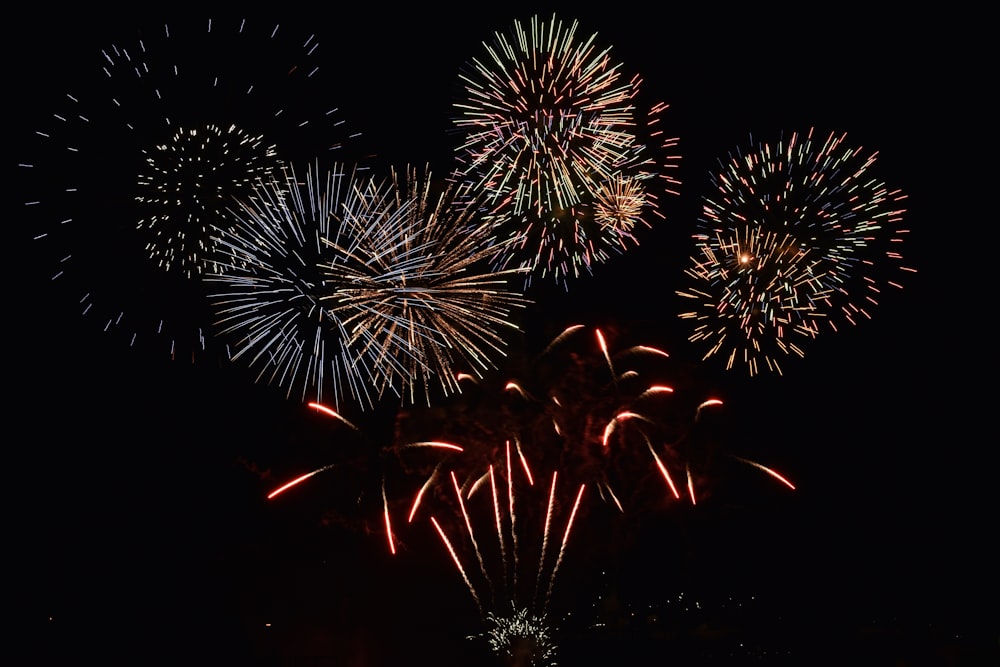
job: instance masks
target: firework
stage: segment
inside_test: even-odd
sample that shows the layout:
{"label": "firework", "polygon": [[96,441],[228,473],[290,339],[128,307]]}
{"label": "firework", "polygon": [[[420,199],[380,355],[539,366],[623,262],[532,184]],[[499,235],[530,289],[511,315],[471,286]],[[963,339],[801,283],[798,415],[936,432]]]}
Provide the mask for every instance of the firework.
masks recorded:
{"label": "firework", "polygon": [[192,23],[183,21],[156,26],[84,56],[66,81],[75,87],[52,102],[53,110],[39,119],[31,159],[24,163],[28,204],[34,215],[32,234],[43,253],[59,262],[51,274],[76,292],[77,307],[107,331],[122,334],[128,343],[162,345],[165,340],[175,357],[205,351],[210,315],[199,279],[217,270],[217,238],[230,222],[226,212],[233,197],[246,195],[257,181],[275,176],[287,160],[310,159],[339,147],[348,137],[327,98],[318,71],[319,42],[313,34],[294,35],[274,24],[206,19]]}
{"label": "firework", "polygon": [[503,664],[545,667],[556,664],[557,647],[554,641],[553,631],[545,617],[533,614],[526,609],[520,609],[507,616],[490,612],[487,617],[488,629],[482,636],[486,638],[494,654],[503,660]]}
{"label": "firework", "polygon": [[[466,134],[458,149],[459,175],[487,194],[484,202],[498,247],[493,259],[496,266],[527,268],[526,285],[537,275],[567,286],[567,280],[592,272],[595,265],[639,243],[638,227],[649,226],[649,216],[658,212],[656,189],[666,181],[670,192],[678,183],[671,172],[676,167],[675,138],[666,138],[659,123],[665,104],[654,104],[646,114],[636,107],[642,81],[638,76],[628,79],[607,49],[597,45],[596,34],[582,40],[577,34],[577,22],[541,21],[536,15],[527,26],[517,20],[508,34],[496,33],[493,43],[484,43],[485,55],[472,61],[461,77],[465,95],[456,105],[455,125]],[[655,158],[663,148],[670,155]]]}
{"label": "firework", "polygon": [[[564,559],[576,517],[585,493],[585,484],[579,487],[571,503],[562,504],[557,500],[558,472],[552,474],[543,513],[531,512],[533,505],[521,494],[538,490],[527,470],[519,472],[507,444],[505,461],[489,468],[486,475],[476,482],[462,487],[453,470],[450,474],[454,514],[461,519],[449,533],[446,520],[439,521],[437,514],[430,516],[430,521],[471,594],[488,628],[484,634],[469,638],[486,638],[495,654],[507,664],[550,665],[556,653],[549,607],[556,578]],[[556,534],[559,522],[565,522],[560,536]],[[558,549],[549,543],[558,540]],[[474,507],[479,496],[483,502]]]}
{"label": "firework", "polygon": [[491,248],[483,226],[477,221],[478,203],[465,187],[445,185],[439,191],[429,169],[407,168],[404,176],[393,169],[391,179],[380,182],[373,178],[357,185],[339,213],[339,232],[327,242],[333,257],[324,264],[325,290],[322,306],[351,333],[355,345],[380,378],[380,392],[392,391],[409,404],[423,398],[428,402],[437,390],[446,395],[459,391],[459,371],[477,377],[494,368],[508,345],[506,336],[517,331],[516,314],[531,302],[510,284],[521,270],[495,270],[487,261]]}
{"label": "firework", "polygon": [[220,255],[227,259],[218,263],[218,272],[206,277],[208,297],[215,310],[217,335],[231,344],[234,360],[257,369],[257,379],[285,389],[286,396],[323,402],[325,393],[331,394],[338,410],[348,397],[358,406],[372,408],[377,397],[377,377],[366,359],[353,349],[355,335],[322,301],[329,295],[321,266],[333,261],[330,243],[340,232],[335,216],[340,207],[349,206],[355,194],[356,173],[336,166],[325,172],[312,164],[301,182],[292,166],[284,170],[283,177],[260,181],[229,215],[235,222],[219,237]]}
{"label": "firework", "polygon": [[390,393],[412,402],[422,395],[428,402],[437,386],[446,394],[458,390],[457,366],[479,378],[505,352],[505,330],[518,330],[512,315],[529,301],[508,286],[510,272],[493,271],[483,259],[486,245],[480,228],[468,222],[475,208],[448,190],[433,200],[429,171],[423,179],[412,169],[404,182],[396,175],[385,181],[336,168],[322,176],[313,166],[301,184],[291,168],[283,179],[260,184],[232,215],[238,222],[224,239],[228,259],[209,281],[218,287],[210,295],[219,315],[220,334],[234,339],[235,358],[245,358],[261,369],[258,377],[278,384],[305,400],[322,400],[324,386],[332,387],[333,400],[338,407],[347,396],[363,407],[372,407],[378,398]]}
{"label": "firework", "polygon": [[[447,442],[410,442],[403,445],[383,444],[336,410],[322,403],[310,402],[306,406],[311,410],[337,421],[349,430],[350,438],[338,438],[336,461],[324,463],[294,477],[268,492],[268,501],[300,491],[305,484],[315,487],[321,477],[334,478],[334,482],[322,486],[334,489],[337,496],[349,501],[334,508],[327,508],[324,520],[331,523],[359,525],[367,532],[383,537],[389,554],[395,555],[400,547],[399,527],[411,522],[424,490],[437,480],[433,473],[416,486],[395,464],[399,459],[399,450],[413,449],[430,450],[438,456],[461,451],[461,447]],[[344,505],[349,505],[351,509],[344,511]]]}
{"label": "firework", "polygon": [[877,155],[848,145],[844,134],[817,139],[812,131],[753,146],[753,151],[732,155],[711,178],[712,190],[704,199],[695,239],[698,251],[686,273],[693,286],[676,293],[697,303],[679,316],[695,323],[691,341],[709,345],[705,358],[718,354],[725,357],[727,369],[741,362],[752,375],[764,370],[782,373],[779,359],[790,354],[804,356],[806,342],[821,333],[869,319],[885,287],[901,287],[895,272],[913,272],[902,263],[901,245],[908,230],[901,228],[904,194],[892,189],[872,174]]}
{"label": "firework", "polygon": [[[555,337],[538,356],[524,362],[521,377],[498,382],[483,382],[465,391],[454,404],[425,411],[407,410],[398,415],[397,437],[404,439],[442,439],[462,445],[463,451],[447,463],[467,485],[483,477],[508,446],[529,480],[535,468],[559,470],[569,484],[587,484],[616,515],[702,502],[712,490],[712,467],[719,457],[748,465],[793,489],[789,481],[765,465],[728,453],[715,415],[723,409],[723,400],[705,392],[691,372],[672,362],[668,351],[650,344],[621,344],[628,334],[614,328],[602,329],[574,324]],[[429,464],[406,463],[417,474],[428,474]]]}

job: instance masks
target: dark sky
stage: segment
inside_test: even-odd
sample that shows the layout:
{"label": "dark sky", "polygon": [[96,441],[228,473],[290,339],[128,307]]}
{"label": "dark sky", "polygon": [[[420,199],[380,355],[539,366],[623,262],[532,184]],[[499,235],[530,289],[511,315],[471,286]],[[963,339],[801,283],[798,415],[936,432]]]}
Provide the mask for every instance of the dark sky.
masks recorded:
{"label": "dark sky", "polygon": [[[629,255],[615,258],[565,291],[543,288],[524,318],[525,339],[536,342],[570,324],[615,325],[666,347],[701,390],[725,398],[730,451],[775,466],[797,482],[793,493],[747,474],[719,472],[717,502],[609,523],[583,523],[570,546],[559,609],[586,618],[602,590],[617,596],[621,633],[606,636],[566,623],[563,665],[584,654],[637,658],[645,648],[679,655],[685,639],[625,619],[628,610],[653,608],[670,618],[669,599],[679,591],[709,599],[763,600],[765,618],[781,617],[756,638],[797,658],[825,643],[866,656],[854,664],[969,664],[996,650],[995,485],[989,473],[995,436],[987,429],[994,357],[983,267],[993,247],[988,190],[979,184],[980,139],[987,133],[974,80],[983,63],[971,39],[948,48],[928,32],[953,28],[934,17],[830,9],[828,15],[779,15],[776,11],[703,9],[681,13],[604,5],[556,13],[608,46],[626,71],[642,74],[644,94],[671,104],[663,119],[679,139],[681,195],[662,202],[666,217]],[[379,535],[364,533],[330,478],[293,500],[268,503],[265,495],[282,481],[322,464],[344,430],[212,353],[172,360],[163,346],[134,347],[79,312],[74,278],[51,281],[61,257],[33,240],[38,222],[24,200],[64,201],[67,176],[57,169],[28,173],[12,200],[7,349],[13,370],[8,393],[12,537],[33,652],[115,662],[153,654],[197,664],[204,655],[247,664],[279,664],[291,655],[324,655],[318,664],[393,665],[411,660],[464,665],[490,656],[464,637],[482,630],[472,598],[430,529],[413,532],[403,554],[388,557]],[[674,293],[691,249],[688,244],[715,161],[749,140],[812,127],[841,133],[878,155],[878,176],[908,194],[906,262],[919,270],[877,307],[873,320],[817,340],[804,359],[789,361],[783,377],[725,369],[688,342]],[[338,159],[362,157],[377,166],[427,163],[446,172],[452,158],[451,109],[459,70],[498,29],[552,10],[495,5],[457,13],[371,6],[342,14],[296,9],[250,20],[281,25],[285,35],[318,35],[322,103],[334,102],[356,136]],[[47,14],[31,9],[28,19],[8,23],[12,162],[63,165],[34,130],[50,127],[67,91],[100,94],[99,49],[133,41],[136,28],[154,29],[172,16]],[[121,145],[104,145],[98,116],[80,140],[90,152],[65,161],[111,213],[124,188]],[[358,417],[374,439],[391,437],[394,405]],[[75,252],[104,258],[113,277],[118,256],[81,235]],[[147,295],[124,268],[112,282],[137,303]],[[202,19],[181,13],[175,21],[189,26]]]}

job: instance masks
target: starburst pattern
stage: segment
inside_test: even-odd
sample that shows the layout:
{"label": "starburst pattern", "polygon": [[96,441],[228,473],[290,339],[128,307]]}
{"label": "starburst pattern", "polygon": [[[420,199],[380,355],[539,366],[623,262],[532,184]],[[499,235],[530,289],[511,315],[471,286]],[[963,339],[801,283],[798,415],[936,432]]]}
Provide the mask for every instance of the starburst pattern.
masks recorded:
{"label": "starburst pattern", "polygon": [[901,287],[897,273],[914,271],[902,263],[901,245],[908,231],[902,227],[904,193],[888,186],[874,175],[877,153],[866,154],[861,147],[848,145],[845,134],[816,138],[811,130],[769,143],[755,144],[750,152],[733,154],[711,178],[712,190],[705,197],[695,239],[698,253],[686,273],[694,286],[676,293],[697,303],[694,309],[680,314],[696,326],[690,340],[710,345],[706,357],[722,353],[728,369],[741,362],[753,375],[765,369],[781,373],[780,357],[792,353],[804,357],[803,342],[823,331],[833,331],[871,317],[885,287]]}
{"label": "starburst pattern", "polygon": [[[676,138],[665,138],[658,123],[666,105],[656,103],[646,115],[636,109],[642,80],[637,76],[628,79],[610,54],[610,47],[600,47],[595,35],[582,39],[577,36],[577,21],[565,22],[555,17],[546,22],[535,16],[526,25],[517,20],[507,34],[497,32],[493,43],[484,43],[485,55],[474,59],[461,78],[466,94],[456,105],[455,125],[466,133],[457,151],[461,166],[457,174],[488,194],[485,201],[494,235],[501,244],[493,259],[497,266],[528,268],[527,283],[539,275],[567,286],[568,280],[593,271],[594,266],[639,243],[635,227],[649,224],[649,216],[658,212],[655,189],[664,181],[675,187]],[[671,153],[660,158],[661,148]]]}
{"label": "starburst pattern", "polygon": [[321,400],[328,385],[338,409],[346,397],[369,409],[384,395],[395,395],[407,402],[458,391],[457,370],[479,375],[492,368],[506,350],[505,333],[518,331],[514,315],[530,301],[507,284],[516,271],[494,271],[483,258],[489,251],[481,226],[474,223],[476,204],[459,189],[435,192],[430,172],[413,169],[385,180],[340,168],[324,174],[314,167],[302,184],[291,169],[283,179],[262,183],[232,216],[240,221],[224,239],[229,260],[211,282],[215,287],[210,298],[218,311],[220,334],[233,339],[234,358],[245,358],[261,369],[259,375],[305,400]]}
{"label": "starburst pattern", "polygon": [[402,176],[394,169],[390,180],[379,181],[374,177],[359,185],[340,215],[341,231],[329,244],[333,258],[324,265],[327,294],[322,301],[326,309],[349,328],[362,355],[369,359],[382,384],[380,391],[391,391],[409,403],[457,392],[459,371],[482,377],[505,353],[508,342],[506,336],[518,331],[517,314],[531,301],[511,284],[519,269],[497,270],[486,261],[493,249],[478,218],[479,204],[467,187],[447,185],[439,189],[429,168],[408,167]]}
{"label": "starburst pattern", "polygon": [[356,196],[356,173],[337,166],[325,172],[311,165],[302,181],[291,167],[285,170],[282,177],[256,183],[248,197],[229,213],[235,221],[219,241],[226,258],[216,273],[206,278],[210,300],[215,310],[218,335],[229,342],[233,350],[233,359],[257,369],[257,379],[285,389],[287,396],[306,401],[322,401],[329,392],[337,409],[348,399],[362,408],[372,408],[379,394],[377,375],[366,358],[355,348],[356,333],[322,302],[329,296],[322,267],[334,261],[331,243],[341,232],[336,213],[343,207],[351,208]]}

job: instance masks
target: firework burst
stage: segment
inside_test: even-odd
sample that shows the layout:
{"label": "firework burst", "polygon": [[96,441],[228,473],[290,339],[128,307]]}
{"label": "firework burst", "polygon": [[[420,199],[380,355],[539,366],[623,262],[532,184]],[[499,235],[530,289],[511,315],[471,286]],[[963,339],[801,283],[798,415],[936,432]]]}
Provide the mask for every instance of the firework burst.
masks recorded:
{"label": "firework burst", "polygon": [[158,25],[94,51],[93,58],[80,58],[78,72],[66,78],[75,87],[53,101],[53,112],[41,116],[34,133],[36,145],[30,160],[23,163],[32,221],[32,236],[45,254],[59,262],[50,274],[73,289],[79,309],[106,331],[121,334],[129,344],[167,345],[175,357],[193,356],[207,349],[209,313],[200,279],[216,271],[218,234],[231,222],[226,213],[233,197],[246,196],[256,182],[278,175],[285,161],[310,159],[339,147],[348,138],[317,74],[318,39],[307,33],[297,36],[275,24],[207,19]]}
{"label": "firework burst", "polygon": [[865,154],[862,148],[848,145],[844,134],[819,139],[812,130],[770,143],[756,144],[750,152],[733,154],[711,178],[712,190],[705,198],[695,239],[698,252],[686,274],[693,286],[676,294],[696,302],[694,308],[679,315],[695,325],[690,340],[709,345],[705,358],[718,354],[725,356],[727,369],[743,363],[752,375],[764,370],[781,373],[780,358],[790,354],[804,356],[804,342],[820,333],[869,319],[885,287],[901,287],[896,273],[914,271],[902,263],[901,246],[908,230],[901,227],[904,195],[873,176],[877,153]]}
{"label": "firework burst", "polygon": [[229,214],[235,222],[219,237],[220,255],[226,258],[218,263],[218,271],[207,277],[209,300],[215,309],[217,335],[231,343],[233,359],[257,369],[257,379],[286,389],[286,396],[323,402],[325,393],[331,394],[337,409],[348,398],[363,408],[373,408],[377,394],[377,377],[366,360],[353,349],[354,333],[322,303],[328,295],[322,266],[332,261],[331,242],[340,232],[335,215],[343,207],[350,207],[356,193],[355,173],[336,166],[325,173],[311,165],[302,181],[290,166],[281,177],[258,182]]}
{"label": "firework burst", "polygon": [[517,331],[514,313],[529,302],[507,285],[512,272],[496,272],[484,260],[486,246],[481,227],[469,222],[476,206],[449,189],[434,198],[429,172],[408,171],[405,181],[396,175],[385,181],[336,168],[324,175],[315,167],[301,183],[291,168],[283,179],[260,184],[232,216],[239,221],[223,239],[228,259],[211,282],[219,287],[210,295],[219,315],[220,334],[234,338],[235,358],[245,358],[261,369],[258,377],[276,383],[305,400],[320,400],[328,387],[338,408],[347,397],[368,409],[383,395],[394,394],[411,403],[421,396],[428,401],[438,387],[445,394],[458,390],[457,367],[478,377],[504,354],[506,330]]}
{"label": "firework burst", "polygon": [[517,331],[516,314],[531,302],[510,284],[520,269],[496,270],[487,262],[492,247],[478,218],[478,202],[466,187],[445,185],[439,191],[429,169],[407,168],[404,176],[393,170],[391,179],[379,183],[374,177],[358,185],[339,213],[340,231],[328,244],[333,258],[324,265],[326,292],[322,305],[350,331],[359,353],[370,360],[381,383],[380,392],[391,391],[410,404],[422,398],[429,403],[436,391],[446,395],[459,391],[458,372],[480,377],[506,353],[507,335]]}
{"label": "firework burst", "polygon": [[[528,268],[526,285],[537,275],[567,286],[567,280],[592,272],[595,265],[638,244],[637,228],[649,225],[650,214],[659,214],[656,191],[665,181],[670,192],[678,183],[672,172],[678,159],[672,152],[677,139],[665,137],[659,124],[665,105],[656,103],[645,115],[636,108],[642,79],[626,77],[607,49],[597,45],[596,34],[582,40],[577,34],[577,22],[541,21],[536,15],[527,26],[517,20],[508,34],[496,33],[493,43],[484,43],[485,55],[472,61],[461,77],[466,96],[456,104],[455,125],[466,133],[457,151],[459,163],[458,175],[486,193],[487,219],[500,246],[492,258],[496,266]],[[669,155],[657,157],[663,148]]]}

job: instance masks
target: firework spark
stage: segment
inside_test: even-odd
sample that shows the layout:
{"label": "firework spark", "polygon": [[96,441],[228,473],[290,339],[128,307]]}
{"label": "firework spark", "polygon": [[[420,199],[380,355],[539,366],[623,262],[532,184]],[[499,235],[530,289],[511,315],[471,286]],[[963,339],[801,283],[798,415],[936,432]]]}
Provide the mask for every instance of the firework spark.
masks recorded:
{"label": "firework spark", "polygon": [[140,38],[114,43],[81,57],[65,81],[75,87],[53,103],[54,111],[38,120],[33,158],[24,162],[28,203],[35,216],[31,234],[45,254],[58,259],[52,276],[76,292],[77,307],[104,330],[123,336],[129,345],[167,346],[174,356],[182,358],[206,351],[211,339],[201,277],[215,271],[218,230],[230,224],[226,213],[231,197],[245,195],[255,182],[275,174],[286,160],[311,159],[349,139],[318,75],[319,44],[315,35],[296,36],[274,24],[206,19],[194,22],[179,21],[140,31]]}
{"label": "firework spark", "polygon": [[[350,511],[343,508],[327,508],[326,518],[339,524],[352,524],[356,522],[367,532],[379,535],[384,539],[389,553],[395,556],[401,547],[400,528],[412,522],[414,516],[420,508],[422,497],[438,478],[437,469],[416,485],[406,478],[409,471],[402,471],[395,465],[400,459],[400,450],[430,450],[443,459],[449,454],[462,451],[461,447],[447,442],[410,442],[402,445],[382,444],[367,435],[366,431],[349,420],[339,411],[323,403],[311,402],[307,405],[311,410],[336,420],[350,430],[352,437],[348,439],[336,439],[335,446],[336,461],[318,466],[283,483],[268,493],[266,498],[273,500],[300,489],[307,482],[316,486],[315,478],[326,476],[335,478],[329,486],[334,487],[337,496],[350,499]],[[360,512],[353,521],[349,518],[356,512]]]}
{"label": "firework spark", "polygon": [[[537,275],[567,286],[567,280],[592,272],[595,265],[638,244],[637,226],[650,226],[649,214],[659,215],[656,188],[665,180],[668,192],[675,192],[676,138],[665,138],[659,122],[666,105],[656,103],[646,115],[637,109],[641,81],[638,76],[628,79],[609,54],[612,49],[599,47],[595,34],[581,40],[577,33],[577,22],[564,22],[554,16],[547,23],[535,15],[527,26],[517,20],[507,34],[495,33],[493,43],[484,43],[485,55],[474,59],[460,77],[466,94],[456,105],[455,125],[466,133],[457,151],[460,167],[457,174],[485,192],[489,223],[500,246],[493,259],[497,266],[528,268],[526,285]],[[658,152],[670,153],[665,158],[653,157]]]}
{"label": "firework spark", "polygon": [[902,263],[901,246],[908,230],[901,228],[904,194],[889,187],[872,174],[877,155],[846,144],[846,135],[830,134],[823,140],[809,132],[755,145],[750,152],[732,155],[711,178],[712,192],[704,198],[696,240],[698,255],[686,273],[694,286],[676,293],[695,302],[694,309],[681,313],[681,318],[694,321],[691,341],[710,345],[705,358],[718,354],[725,356],[727,369],[741,362],[753,376],[764,369],[781,373],[780,358],[790,354],[805,356],[804,343],[825,331],[870,318],[884,287],[901,287],[893,271],[913,272]]}

